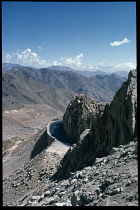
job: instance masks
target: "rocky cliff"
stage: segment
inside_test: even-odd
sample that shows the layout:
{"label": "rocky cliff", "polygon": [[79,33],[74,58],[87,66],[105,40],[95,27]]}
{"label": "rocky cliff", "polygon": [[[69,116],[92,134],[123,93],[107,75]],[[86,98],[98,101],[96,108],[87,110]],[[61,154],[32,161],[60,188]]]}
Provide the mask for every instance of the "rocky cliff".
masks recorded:
{"label": "rocky cliff", "polygon": [[131,70],[128,76],[128,79],[117,92],[114,97],[113,100],[110,105],[107,104],[105,108],[104,112],[101,118],[98,119],[97,123],[92,125],[92,127],[90,131],[90,135],[93,140],[96,150],[97,156],[101,157],[101,156],[109,154],[113,146],[117,146],[120,145],[125,144],[133,140],[133,138],[137,136],[137,103],[137,71],[135,70]]}
{"label": "rocky cliff", "polygon": [[90,129],[91,125],[96,121],[98,115],[101,115],[105,106],[105,103],[97,103],[93,100],[86,96],[80,93],[78,96],[76,96],[74,100],[70,102],[65,113],[63,117],[63,129],[66,135],[74,141],[75,143],[79,141],[80,137],[80,134],[86,129]]}
{"label": "rocky cliff", "polygon": [[[137,120],[136,116],[137,112],[137,70],[131,70],[128,76],[128,79],[117,92],[114,97],[110,105],[108,103],[106,106],[104,112],[101,116],[98,114],[95,122],[92,121],[92,125],[90,130],[85,130],[77,144],[70,148],[64,157],[57,172],[54,177],[64,177],[68,176],[71,171],[75,171],[81,169],[86,166],[91,165],[95,162],[96,157],[102,157],[108,155],[112,150],[113,146],[117,146],[121,144],[125,144],[133,140],[137,135]],[[77,117],[74,124],[73,123],[73,128],[79,127]],[[74,130],[68,127],[68,134],[72,136],[72,131]],[[64,124],[66,120],[65,119],[68,113],[64,115]],[[88,116],[92,116],[92,111],[91,111]],[[65,124],[65,131],[67,130],[67,126]],[[78,131],[77,135],[81,132]],[[73,109],[73,113],[71,112],[73,115],[74,111]]]}

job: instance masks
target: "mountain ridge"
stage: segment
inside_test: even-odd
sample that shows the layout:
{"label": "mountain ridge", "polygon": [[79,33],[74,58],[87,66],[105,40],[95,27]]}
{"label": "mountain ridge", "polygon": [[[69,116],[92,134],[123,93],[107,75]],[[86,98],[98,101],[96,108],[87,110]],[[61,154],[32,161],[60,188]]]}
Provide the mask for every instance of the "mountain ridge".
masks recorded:
{"label": "mountain ridge", "polygon": [[32,80],[24,76],[20,75],[13,74],[7,73],[6,72],[2,74],[2,86],[3,106],[3,110],[7,110],[11,109],[20,108],[26,104],[48,104],[48,105],[56,108],[57,109],[64,110],[68,102],[74,97],[74,93],[67,90],[57,88],[49,86],[49,85],[38,82],[39,81]]}
{"label": "mountain ridge", "polygon": [[[99,83],[98,78],[94,77],[88,77],[90,78],[81,75],[75,72],[69,71],[65,71],[51,70],[44,68],[37,70],[32,68],[26,67],[22,67],[18,68],[15,68],[11,70],[7,71],[10,73],[10,72],[14,74],[23,75],[27,77],[28,78],[50,85],[54,87],[60,88],[72,91],[73,92],[78,93],[80,92],[95,100],[100,101],[111,101],[117,89],[118,88],[122,85],[123,81],[125,81],[125,78],[117,76],[111,78],[116,80],[118,80],[119,77],[120,82],[120,86],[116,87],[115,91],[107,87],[108,83],[101,85],[101,80]],[[114,83],[115,84],[116,83],[112,81],[112,83]]]}
{"label": "mountain ridge", "polygon": [[[96,70],[96,71],[86,69],[84,70],[76,70],[70,67],[66,66],[52,65],[54,66],[51,66],[45,67],[50,70],[66,71],[72,71],[84,76],[88,77],[98,75],[98,74],[103,75],[109,75],[115,73],[115,74],[126,78],[128,77],[128,73],[130,72],[126,71],[116,71],[108,72],[100,70]],[[5,71],[13,69],[15,67],[30,67],[34,69],[38,69],[38,70],[41,68],[37,68],[29,66],[25,66],[17,64],[7,63],[2,63],[2,71]]]}

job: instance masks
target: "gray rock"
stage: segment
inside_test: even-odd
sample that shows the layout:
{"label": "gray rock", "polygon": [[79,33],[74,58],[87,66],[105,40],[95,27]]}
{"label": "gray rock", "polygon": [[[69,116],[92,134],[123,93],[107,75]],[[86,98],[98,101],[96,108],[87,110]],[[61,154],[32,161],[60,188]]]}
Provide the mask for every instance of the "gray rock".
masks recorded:
{"label": "gray rock", "polygon": [[113,189],[114,190],[110,193],[113,195],[117,194],[121,192],[121,189],[120,188],[117,188]]}
{"label": "gray rock", "polygon": [[71,201],[68,199],[66,203],[66,206],[72,206]]}
{"label": "gray rock", "polygon": [[91,129],[91,138],[93,139],[96,150],[98,156],[103,156],[109,154],[112,148],[116,146],[121,144],[125,144],[132,140],[137,135],[136,130],[137,125],[136,121],[137,105],[137,74],[135,69],[134,71],[130,71],[128,79],[117,92],[114,97],[112,102],[111,103],[106,105],[104,112],[100,119],[99,119],[97,123],[93,124],[92,128]]}
{"label": "gray rock", "polygon": [[72,206],[75,206],[79,204],[80,198],[79,194],[79,190],[77,191],[75,191],[72,196],[71,198],[71,202]]}
{"label": "gray rock", "polygon": [[83,179],[83,182],[86,183],[88,182],[88,177],[87,177]]}
{"label": "gray rock", "polygon": [[115,183],[114,182],[114,180],[110,178],[109,178],[105,180],[105,184],[108,185]]}
{"label": "gray rock", "polygon": [[138,144],[136,144],[135,147],[134,154],[137,155],[138,155]]}
{"label": "gray rock", "polygon": [[60,192],[59,192],[58,196],[59,194],[59,197],[61,197],[67,193],[64,191]]}
{"label": "gray rock", "polygon": [[35,206],[39,203],[36,201],[28,201],[28,205],[31,206]]}
{"label": "gray rock", "polygon": [[63,203],[55,203],[54,206],[65,206],[67,204]]}
{"label": "gray rock", "polygon": [[68,137],[72,139],[76,142],[78,142],[80,138],[80,134],[86,129],[90,129],[92,123],[96,121],[97,115],[101,112],[100,107],[100,105],[88,97],[82,94],[77,95],[74,100],[69,104],[65,113],[63,117],[63,127],[65,132]]}
{"label": "gray rock", "polygon": [[51,192],[52,191],[47,190],[49,191],[47,191],[44,193],[44,197],[50,196]]}
{"label": "gray rock", "polygon": [[72,179],[71,182],[71,184],[73,184],[77,182],[77,179]]}
{"label": "gray rock", "polygon": [[47,198],[45,198],[46,204],[54,204],[56,201],[57,200],[56,197],[52,197],[54,196]]}

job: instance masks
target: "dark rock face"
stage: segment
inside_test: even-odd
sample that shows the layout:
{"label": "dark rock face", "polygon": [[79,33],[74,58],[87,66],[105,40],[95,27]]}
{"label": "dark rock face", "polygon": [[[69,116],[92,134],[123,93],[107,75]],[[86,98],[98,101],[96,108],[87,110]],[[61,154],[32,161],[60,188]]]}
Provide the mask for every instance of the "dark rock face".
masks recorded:
{"label": "dark rock face", "polygon": [[79,170],[89,165],[93,165],[93,164],[95,160],[95,150],[93,146],[92,140],[89,135],[89,129],[86,129],[82,134],[80,139],[77,144],[73,144],[69,149],[62,160],[59,167],[57,172],[54,176],[53,178],[61,179],[62,178],[68,177],[70,172],[75,172],[73,171]]}
{"label": "dark rock face", "polygon": [[[62,160],[61,165],[58,170],[55,176],[64,177],[68,176],[71,171],[75,171],[94,163],[96,157],[102,157],[108,155],[112,150],[113,146],[117,146],[121,144],[126,144],[134,139],[137,135],[137,122],[136,118],[137,110],[137,70],[132,70],[129,74],[128,79],[117,92],[113,100],[110,105],[108,103],[106,106],[104,112],[101,116],[98,114],[94,123],[92,120],[92,125],[90,131],[86,133],[86,135],[82,134],[80,139],[77,144],[70,148]],[[69,135],[73,135],[73,129],[78,128],[78,120],[76,115],[76,121],[72,123],[74,127],[70,127],[68,132]],[[75,136],[80,134],[80,131],[74,133]],[[67,114],[65,114],[64,119],[64,124],[66,119]],[[66,125],[70,124],[65,124],[65,130],[67,129]],[[91,112],[88,116],[92,115],[92,110]],[[79,118],[82,119],[81,115]],[[73,115],[74,111],[73,109],[73,113],[71,112]],[[85,121],[87,119],[85,116]],[[91,119],[89,116],[89,121]]]}
{"label": "dark rock face", "polygon": [[104,112],[101,118],[99,119],[98,119],[97,123],[92,126],[90,133],[92,140],[93,138],[94,145],[96,149],[97,156],[101,157],[101,156],[109,154],[112,148],[112,146],[117,146],[121,144],[125,144],[131,141],[137,134],[136,129],[137,125],[136,127],[137,101],[137,74],[136,70],[134,70],[129,73],[128,79],[117,92],[114,97],[112,102],[111,103],[109,107],[108,103],[105,108]]}
{"label": "dark rock face", "polygon": [[63,127],[64,131],[68,137],[74,140],[74,142],[78,142],[80,135],[85,129],[89,129],[91,126],[93,122],[95,122],[98,115],[101,114],[101,107],[100,103],[97,103],[93,100],[86,96],[82,94],[77,95],[74,100],[69,104],[65,113],[63,117]]}

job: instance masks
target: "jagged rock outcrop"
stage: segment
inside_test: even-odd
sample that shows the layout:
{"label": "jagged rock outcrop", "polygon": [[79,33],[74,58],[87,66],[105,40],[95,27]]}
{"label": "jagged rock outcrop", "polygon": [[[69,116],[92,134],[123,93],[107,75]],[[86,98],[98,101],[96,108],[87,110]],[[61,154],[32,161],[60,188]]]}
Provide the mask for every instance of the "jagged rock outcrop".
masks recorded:
{"label": "jagged rock outcrop", "polygon": [[[75,171],[89,165],[92,165],[97,157],[102,157],[108,155],[112,150],[113,146],[117,146],[121,144],[125,144],[133,140],[137,135],[137,116],[136,118],[137,110],[137,70],[132,70],[129,74],[128,79],[116,93],[113,100],[110,105],[108,103],[105,108],[104,113],[96,118],[96,122],[93,123],[89,132],[86,133],[86,135],[81,135],[81,138],[78,143],[69,149],[64,157],[58,170],[54,177],[67,177],[71,171]],[[75,120],[74,129],[77,126]],[[71,134],[72,136],[72,129]]]}
{"label": "jagged rock outcrop", "polygon": [[74,100],[70,102],[65,113],[63,117],[63,129],[65,133],[69,138],[73,139],[74,142],[78,142],[79,141],[80,135],[85,129],[89,129],[93,123],[94,122],[96,121],[98,115],[101,114],[102,111],[105,105],[104,103],[97,103],[93,100],[86,96],[80,93],[78,96],[76,96]]}
{"label": "jagged rock outcrop", "polygon": [[128,79],[116,93],[110,105],[107,104],[105,108],[104,112],[101,118],[97,120],[96,124],[93,124],[93,125],[90,132],[91,137],[93,140],[97,155],[98,156],[100,157],[109,154],[112,148],[112,146],[115,146],[128,143],[129,142],[135,137],[137,136],[137,122],[136,124],[137,118],[137,71],[135,70],[131,70],[128,76]]}

